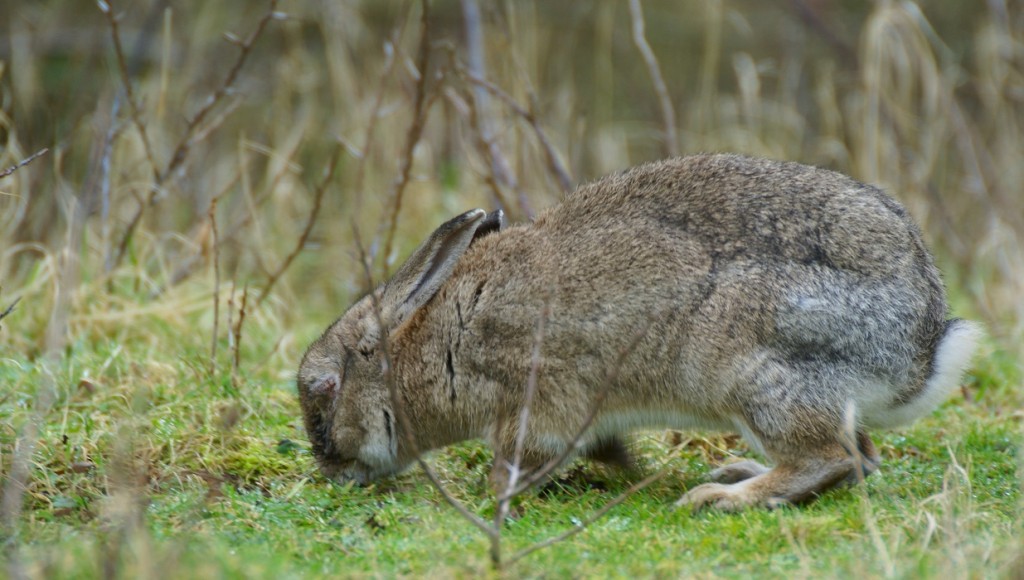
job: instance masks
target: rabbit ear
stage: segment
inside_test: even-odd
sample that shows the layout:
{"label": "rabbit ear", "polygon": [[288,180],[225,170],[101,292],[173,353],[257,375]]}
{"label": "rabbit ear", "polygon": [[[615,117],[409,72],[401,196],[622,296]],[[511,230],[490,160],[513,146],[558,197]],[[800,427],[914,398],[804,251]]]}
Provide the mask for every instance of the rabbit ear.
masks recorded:
{"label": "rabbit ear", "polygon": [[431,298],[451,274],[460,258],[476,237],[501,228],[503,214],[498,210],[489,215],[479,208],[460,215],[443,224],[414,252],[386,285],[381,298],[381,314],[388,328],[394,329]]}
{"label": "rabbit ear", "polygon": [[504,213],[501,209],[497,209],[485,215],[487,216],[481,221],[476,230],[473,237],[473,242],[488,234],[502,230],[508,225]]}

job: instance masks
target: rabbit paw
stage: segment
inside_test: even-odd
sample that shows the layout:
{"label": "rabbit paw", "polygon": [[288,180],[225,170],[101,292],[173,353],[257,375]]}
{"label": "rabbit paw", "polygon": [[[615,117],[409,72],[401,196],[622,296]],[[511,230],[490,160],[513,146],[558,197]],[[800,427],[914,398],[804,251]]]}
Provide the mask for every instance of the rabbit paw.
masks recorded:
{"label": "rabbit paw", "polygon": [[710,473],[710,478],[717,483],[728,484],[735,483],[749,479],[768,472],[768,468],[755,461],[749,460],[744,460],[717,468]]}
{"label": "rabbit paw", "polygon": [[688,492],[676,502],[675,507],[689,506],[695,512],[707,507],[728,511],[739,511],[750,505],[750,502],[739,485],[712,483],[707,483],[698,486]]}
{"label": "rabbit paw", "polygon": [[749,489],[750,486],[741,483],[735,484],[705,483],[691,490],[675,503],[676,508],[687,505],[695,512],[705,508],[711,508],[731,512],[740,511],[750,507],[761,506],[773,509],[790,504],[785,499],[773,497],[765,498]]}

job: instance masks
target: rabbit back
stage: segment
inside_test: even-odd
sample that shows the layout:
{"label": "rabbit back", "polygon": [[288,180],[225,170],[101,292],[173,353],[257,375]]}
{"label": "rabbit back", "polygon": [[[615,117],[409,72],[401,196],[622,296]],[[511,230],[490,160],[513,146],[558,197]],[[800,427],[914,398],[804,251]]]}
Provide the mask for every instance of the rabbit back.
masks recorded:
{"label": "rabbit back", "polygon": [[[546,299],[550,311],[544,351],[545,397],[566,416],[582,415],[591,397],[585,393],[614,373],[618,385],[609,395],[605,415],[619,417],[612,423],[644,424],[647,416],[679,415],[675,422],[719,426],[746,412],[740,407],[793,398],[837,414],[850,399],[860,405],[864,423],[886,425],[913,419],[890,410],[917,398],[936,371],[936,353],[947,329],[945,293],[937,270],[906,210],[882,191],[835,172],[795,164],[730,155],[702,155],[647,164],[581,187],[529,226],[519,226],[480,242],[464,259],[466,269],[489,272],[481,318],[479,369],[519,369],[501,382],[525,385],[534,328]],[[763,378],[774,370],[803,379],[780,382],[767,394]]]}

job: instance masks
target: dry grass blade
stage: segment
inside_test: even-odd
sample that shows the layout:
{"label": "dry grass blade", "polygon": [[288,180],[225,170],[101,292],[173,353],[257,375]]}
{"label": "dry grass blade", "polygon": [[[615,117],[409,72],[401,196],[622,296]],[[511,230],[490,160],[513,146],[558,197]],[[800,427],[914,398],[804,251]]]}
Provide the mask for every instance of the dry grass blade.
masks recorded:
{"label": "dry grass blade", "polygon": [[0,178],[5,178],[21,168],[28,165],[36,159],[49,152],[49,148],[43,148],[27,158],[8,168],[0,171]]}
{"label": "dry grass blade", "polygon": [[661,107],[666,156],[675,157],[679,155],[678,134],[675,113],[669,93],[657,59],[646,38],[644,21],[640,0],[630,0],[629,4],[632,22],[633,39],[645,62]]}

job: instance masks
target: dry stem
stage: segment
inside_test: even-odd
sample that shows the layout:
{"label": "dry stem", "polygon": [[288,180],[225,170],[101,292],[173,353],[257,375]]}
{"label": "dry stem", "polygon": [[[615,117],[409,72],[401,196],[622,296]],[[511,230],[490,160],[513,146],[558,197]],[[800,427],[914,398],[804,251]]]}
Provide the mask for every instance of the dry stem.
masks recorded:
{"label": "dry stem", "polygon": [[617,378],[625,359],[632,353],[649,331],[654,319],[653,316],[644,327],[625,348],[621,350],[615,363],[608,372],[601,388],[592,401],[590,411],[572,439],[567,443],[565,448],[561,453],[538,470],[531,473],[509,494],[505,494],[500,500],[522,493],[545,479],[567,459],[581,449],[583,437],[594,421]]}
{"label": "dry stem", "polygon": [[234,340],[233,349],[233,358],[232,377],[236,376],[240,367],[240,347],[242,336],[242,328],[245,320],[248,295],[248,282],[244,287],[241,302],[238,313],[238,319],[233,329]]}
{"label": "dry stem", "polygon": [[44,148],[31,155],[31,156],[8,168],[0,172],[0,178],[6,177],[14,173],[14,172],[27,165],[39,157],[49,152],[49,148]]}
{"label": "dry stem", "polygon": [[633,39],[644,60],[651,78],[654,89],[658,97],[662,114],[665,150],[665,154],[670,157],[679,156],[678,134],[675,115],[670,96],[657,59],[646,39],[644,22],[640,0],[630,0],[629,4],[632,22]]}
{"label": "dry stem", "polygon": [[[1,320],[11,314],[18,303],[22,297],[17,297],[0,315],[0,320]],[[2,326],[0,326],[0,329],[2,329]]]}
{"label": "dry stem", "polygon": [[244,41],[237,41],[231,36],[227,37],[241,49],[238,57],[219,88],[209,96],[203,107],[188,121],[185,132],[172,155],[171,160],[161,177],[161,181],[166,180],[184,161],[193,142],[192,137],[200,124],[222,99],[231,90],[257,39],[261,36],[269,22],[274,19],[282,19],[283,15],[275,11],[279,0],[270,0],[268,9],[258,23],[256,27]]}
{"label": "dry stem", "polygon": [[540,125],[533,106],[529,108],[523,106],[515,100],[512,96],[495,84],[474,74],[461,66],[458,71],[469,81],[473,84],[482,87],[509,107],[514,113],[520,117],[530,126],[542,148],[549,170],[556,179],[563,191],[570,191],[573,181],[568,171],[560,159],[554,146]]}
{"label": "dry stem", "polygon": [[141,118],[141,113],[135,97],[127,64],[120,38],[119,27],[119,18],[106,0],[98,0],[99,9],[107,18],[109,25],[119,71],[130,109],[133,122],[141,137],[144,151],[153,173],[154,183],[161,183],[161,178],[159,168],[151,144],[146,127]]}
{"label": "dry stem", "polygon": [[[472,512],[450,494],[430,467],[423,459],[412,432],[411,425],[397,391],[392,373],[393,368],[387,334],[380,312],[380,305],[375,292],[371,291],[370,295],[373,299],[373,310],[376,322],[381,329],[379,345],[382,355],[382,364],[385,384],[388,389],[396,419],[398,429],[422,470],[447,503],[453,507],[461,516],[479,529],[490,538],[500,535],[500,531]],[[362,244],[357,227],[353,221],[352,227],[366,286],[371,289],[374,287],[369,258]]]}

